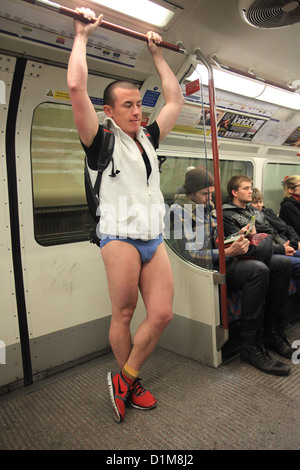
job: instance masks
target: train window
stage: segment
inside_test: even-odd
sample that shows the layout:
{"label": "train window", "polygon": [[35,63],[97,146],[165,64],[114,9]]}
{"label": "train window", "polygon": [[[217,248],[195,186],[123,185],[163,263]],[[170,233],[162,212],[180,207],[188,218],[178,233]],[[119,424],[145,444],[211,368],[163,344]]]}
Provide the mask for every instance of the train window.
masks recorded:
{"label": "train window", "polygon": [[[199,158],[173,157],[168,157],[162,167],[161,182],[161,187],[167,208],[170,208],[174,202],[178,198],[178,194],[184,194],[183,186],[186,172],[189,167],[196,167],[200,165],[205,166],[213,175],[213,161]],[[208,252],[205,256],[197,258],[193,258],[190,251],[185,249],[183,244],[178,240],[181,234],[181,232],[174,235],[175,230],[172,230],[172,210],[167,213],[165,236],[166,241],[179,256],[192,263],[209,270],[213,270],[212,255],[212,251]],[[253,164],[247,161],[225,160],[220,160],[220,175],[221,181],[222,203],[228,201],[227,188],[227,182],[234,174],[245,174],[252,178],[253,176]],[[214,194],[212,198],[214,201]]]}
{"label": "train window", "polygon": [[31,137],[31,150],[33,185],[34,223],[35,237],[38,243],[46,246],[87,240],[93,224],[86,202],[84,183],[84,155],[73,120],[72,110],[70,105],[46,102],[39,105],[34,112]]}
{"label": "train window", "polygon": [[282,183],[286,175],[287,176],[296,175],[294,174],[300,175],[300,164],[294,164],[272,163],[270,162],[265,166],[263,184],[263,188],[258,189],[263,189],[264,203],[265,206],[274,210],[275,213],[278,214],[280,209],[280,204],[283,199],[283,187]]}

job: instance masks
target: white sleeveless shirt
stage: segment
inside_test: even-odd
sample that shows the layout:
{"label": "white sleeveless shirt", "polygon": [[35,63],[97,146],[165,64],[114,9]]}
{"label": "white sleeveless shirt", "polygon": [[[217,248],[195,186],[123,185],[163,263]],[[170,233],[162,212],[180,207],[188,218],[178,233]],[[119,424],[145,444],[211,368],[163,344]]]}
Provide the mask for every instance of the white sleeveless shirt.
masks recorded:
{"label": "white sleeveless shirt", "polygon": [[[138,147],[132,138],[126,134],[116,125],[114,121],[103,113],[98,113],[99,123],[112,131],[115,136],[115,142],[113,154],[114,169],[120,172],[113,177],[111,176],[112,162],[103,172],[100,188],[100,226],[96,228],[100,233],[102,238],[116,235],[120,237],[145,240],[156,239],[163,230],[163,220],[165,213],[164,199],[160,189],[160,176],[157,156],[152,144],[146,136],[142,127],[135,136],[145,151],[149,159],[152,170],[147,182],[146,167],[142,156]],[[89,169],[93,185],[97,175],[97,171]]]}

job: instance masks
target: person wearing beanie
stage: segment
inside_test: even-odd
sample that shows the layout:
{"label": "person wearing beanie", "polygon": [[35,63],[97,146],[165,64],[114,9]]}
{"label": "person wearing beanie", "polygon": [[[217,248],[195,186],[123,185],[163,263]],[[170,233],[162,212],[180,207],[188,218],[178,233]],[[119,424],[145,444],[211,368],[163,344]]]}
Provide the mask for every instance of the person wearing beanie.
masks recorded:
{"label": "person wearing beanie", "polygon": [[186,173],[184,188],[186,194],[191,195],[205,188],[214,187],[214,180],[213,175],[202,166],[198,166],[197,168],[192,169]]}
{"label": "person wearing beanie", "polygon": [[[249,223],[234,234],[239,236],[231,245],[225,245],[226,267],[226,280],[228,290],[242,290],[241,311],[241,342],[240,355],[241,359],[262,371],[270,374],[284,376],[290,373],[289,366],[271,357],[265,350],[262,342],[263,328],[265,317],[264,301],[270,299],[276,289],[279,295],[278,285],[282,276],[290,277],[291,271],[289,263],[282,263],[281,270],[277,271],[260,261],[239,258],[248,252],[249,246],[249,240],[244,235],[249,228]],[[198,167],[186,173],[184,185],[184,193],[175,195],[173,204],[170,208],[169,216],[171,222],[170,243],[174,250],[187,260],[201,267],[212,270],[219,270],[219,256],[216,213],[212,200],[212,194],[214,190],[214,176],[204,167]],[[277,349],[286,357],[291,352],[287,345],[280,342]],[[272,276],[268,276],[271,269],[273,269]]]}

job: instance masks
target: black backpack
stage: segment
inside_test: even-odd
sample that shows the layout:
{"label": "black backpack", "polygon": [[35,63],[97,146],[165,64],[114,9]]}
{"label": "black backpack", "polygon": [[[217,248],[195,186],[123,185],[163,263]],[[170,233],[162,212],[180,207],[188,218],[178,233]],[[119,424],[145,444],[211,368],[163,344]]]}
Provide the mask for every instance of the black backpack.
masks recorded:
{"label": "black backpack", "polygon": [[[90,242],[100,246],[100,240],[97,234],[96,229],[100,219],[99,208],[100,201],[99,198],[99,191],[103,172],[108,166],[111,161],[112,163],[112,170],[109,176],[114,177],[121,171],[114,169],[113,153],[115,138],[114,134],[108,129],[102,126],[101,125],[102,133],[101,146],[98,157],[97,168],[98,174],[94,185],[92,183],[88,167],[87,157],[85,157],[85,166],[84,170],[86,199],[88,204],[89,210],[93,218],[96,225],[90,233]],[[161,171],[161,167],[166,158],[166,157],[158,156],[159,164],[159,171]],[[153,146],[154,146],[150,133],[145,128],[144,130],[145,134]]]}

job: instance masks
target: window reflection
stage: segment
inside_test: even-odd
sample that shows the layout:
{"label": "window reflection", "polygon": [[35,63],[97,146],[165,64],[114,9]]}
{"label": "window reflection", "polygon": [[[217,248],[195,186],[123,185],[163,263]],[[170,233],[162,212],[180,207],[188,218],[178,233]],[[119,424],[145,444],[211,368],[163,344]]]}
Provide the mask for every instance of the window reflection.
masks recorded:
{"label": "window reflection", "polygon": [[89,234],[93,225],[86,201],[84,183],[84,153],[80,144],[77,131],[74,124],[71,106],[63,104],[51,103],[42,103],[35,109],[33,117],[31,139],[31,152],[33,187],[34,222],[35,238],[42,245],[50,245],[80,241],[89,239]]}
{"label": "window reflection", "polygon": [[[213,161],[201,159],[181,157],[168,157],[162,168],[161,186],[169,212],[167,212],[166,221],[165,240],[180,257],[191,263],[209,270],[216,269],[216,263],[214,263],[214,251],[215,243],[210,239],[211,227],[216,225],[216,212],[214,208],[214,193],[211,194],[211,204],[207,204],[206,207],[202,205],[197,208],[191,204],[185,193],[184,184],[186,173],[192,169],[201,166],[205,168],[213,175]],[[227,183],[233,174],[246,174],[251,177],[253,176],[253,165],[249,162],[244,161],[222,160],[220,163],[222,202],[227,202]],[[174,215],[174,209],[179,203],[182,208],[182,214],[185,214],[181,228],[179,225],[178,213]],[[188,235],[188,241],[184,233]],[[195,222],[199,221],[199,225]]]}

